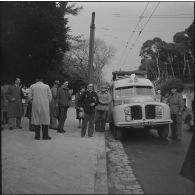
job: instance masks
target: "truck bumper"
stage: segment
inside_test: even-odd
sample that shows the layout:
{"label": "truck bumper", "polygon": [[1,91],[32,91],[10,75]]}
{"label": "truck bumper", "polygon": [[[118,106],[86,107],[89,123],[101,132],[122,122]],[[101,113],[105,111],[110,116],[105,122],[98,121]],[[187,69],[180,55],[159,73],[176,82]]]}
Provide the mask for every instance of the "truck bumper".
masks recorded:
{"label": "truck bumper", "polygon": [[172,120],[165,120],[161,121],[141,121],[137,122],[139,121],[131,122],[119,122],[115,124],[115,126],[120,127],[128,127],[126,128],[131,127],[136,127],[134,128],[149,126],[153,127],[156,126],[171,124],[172,122]]}

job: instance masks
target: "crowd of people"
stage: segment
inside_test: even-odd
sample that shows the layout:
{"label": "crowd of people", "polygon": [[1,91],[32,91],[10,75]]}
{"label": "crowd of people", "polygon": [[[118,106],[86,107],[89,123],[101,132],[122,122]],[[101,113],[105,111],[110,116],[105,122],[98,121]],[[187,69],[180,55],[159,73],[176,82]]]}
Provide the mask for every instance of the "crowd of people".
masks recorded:
{"label": "crowd of people", "polygon": [[[66,79],[60,86],[60,80],[55,80],[52,87],[44,83],[42,78],[37,78],[34,83],[30,86],[29,90],[26,86],[21,87],[21,82],[20,78],[16,78],[14,84],[5,84],[1,86],[1,124],[8,123],[8,128],[12,130],[17,128],[22,129],[21,120],[23,116],[27,117],[29,120],[29,130],[35,132],[35,139],[40,139],[40,129],[42,129],[43,139],[51,139],[48,134],[48,128],[56,130],[59,133],[65,133],[64,125],[67,117],[67,112],[71,102],[73,93],[73,90],[69,88],[69,83]],[[81,137],[85,137],[88,126],[88,136],[93,137],[94,130],[98,132],[105,131],[105,127],[108,116],[109,106],[112,100],[108,85],[102,85],[97,93],[92,83],[88,83],[87,88],[85,86],[81,86],[75,96],[75,101],[76,117],[79,123],[78,127],[81,128]],[[172,88],[160,101],[168,104],[170,108],[172,122],[171,129],[172,138],[176,140],[181,140],[182,124],[182,113],[184,108],[182,94],[177,92],[177,88]],[[27,101],[28,105],[24,114],[23,100]],[[1,130],[4,127],[1,125]]]}
{"label": "crowd of people", "polygon": [[[52,87],[44,83],[42,78],[37,78],[33,84],[29,88],[21,86],[21,82],[20,78],[16,78],[14,84],[4,85],[1,88],[1,124],[5,124],[7,123],[10,130],[18,129],[22,129],[21,120],[23,116],[27,117],[29,120],[29,130],[35,132],[35,137],[33,138],[37,140],[41,139],[41,129],[42,131],[42,139],[45,140],[52,139],[48,134],[48,128],[52,129],[57,130],[58,133],[65,133],[64,125],[67,117],[67,112],[72,100],[73,90],[69,88],[69,83],[66,79],[60,86],[60,80],[55,80]],[[79,128],[81,128],[81,137],[85,136],[87,131],[88,137],[92,137],[94,133],[94,130],[99,131],[105,131],[105,126],[108,114],[108,108],[111,101],[111,96],[108,89],[108,86],[105,85],[101,87],[100,91],[95,92],[93,84],[89,83],[87,87],[81,86],[75,96],[75,100],[76,118],[79,122]],[[27,108],[25,111],[22,103],[27,103]],[[4,127],[1,125],[1,130]]]}

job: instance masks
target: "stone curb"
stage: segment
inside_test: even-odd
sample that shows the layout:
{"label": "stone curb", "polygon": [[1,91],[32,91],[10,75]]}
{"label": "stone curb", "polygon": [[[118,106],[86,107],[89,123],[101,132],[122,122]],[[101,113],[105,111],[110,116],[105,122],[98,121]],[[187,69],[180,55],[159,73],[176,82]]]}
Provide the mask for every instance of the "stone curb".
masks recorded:
{"label": "stone curb", "polygon": [[109,193],[114,194],[144,194],[144,192],[143,188],[140,183],[137,179],[135,174],[134,173],[132,165],[132,161],[128,159],[128,157],[124,150],[122,143],[118,140],[115,140],[111,132],[110,131],[106,131],[106,147],[108,166],[108,189]]}
{"label": "stone curb", "polygon": [[101,133],[97,132],[95,134],[96,139],[95,139],[97,147],[97,161],[95,173],[95,179],[94,194],[108,194],[108,189],[107,172],[106,155],[105,138],[105,133]]}

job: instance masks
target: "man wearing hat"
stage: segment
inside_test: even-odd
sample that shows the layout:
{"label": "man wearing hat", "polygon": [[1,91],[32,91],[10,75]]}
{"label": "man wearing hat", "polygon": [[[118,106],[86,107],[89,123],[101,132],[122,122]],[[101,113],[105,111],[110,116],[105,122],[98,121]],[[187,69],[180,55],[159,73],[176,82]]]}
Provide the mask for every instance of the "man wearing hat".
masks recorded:
{"label": "man wearing hat", "polygon": [[52,129],[56,129],[57,131],[58,127],[58,123],[57,119],[58,115],[58,110],[56,109],[58,109],[56,105],[57,90],[60,84],[59,80],[55,80],[52,89],[51,87],[52,99],[50,103],[50,128]]}
{"label": "man wearing hat", "polygon": [[110,105],[112,98],[111,100],[111,96],[108,90],[108,87],[106,85],[102,85],[100,91],[98,93],[99,103],[96,107],[95,125],[95,130],[101,132],[105,131],[105,127],[108,113],[109,107],[109,103]]}
{"label": "man wearing hat", "polygon": [[172,125],[171,123],[171,127],[172,139],[173,139],[177,141],[181,141],[182,122],[182,117],[183,105],[183,101],[182,94],[177,91],[176,87],[172,87],[171,90],[171,92],[167,100],[167,102],[169,105],[171,113],[171,118],[173,121]]}

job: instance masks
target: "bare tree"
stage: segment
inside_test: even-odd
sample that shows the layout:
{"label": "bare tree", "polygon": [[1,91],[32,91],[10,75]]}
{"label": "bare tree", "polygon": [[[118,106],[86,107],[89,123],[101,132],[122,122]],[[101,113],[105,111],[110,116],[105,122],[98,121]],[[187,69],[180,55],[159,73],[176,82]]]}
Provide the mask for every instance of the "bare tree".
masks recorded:
{"label": "bare tree", "polygon": [[[88,78],[88,68],[89,48],[89,40],[81,40],[73,43],[70,51],[65,54],[64,58],[64,62],[63,71],[67,73],[68,74],[74,75],[82,79],[87,82]],[[94,74],[93,76],[95,85],[98,86],[102,83],[103,79],[103,76],[102,71],[105,66],[109,64],[113,57],[115,53],[115,49],[113,46],[107,45],[105,41],[97,38],[96,40],[95,38],[94,49],[94,57],[93,70]]]}

